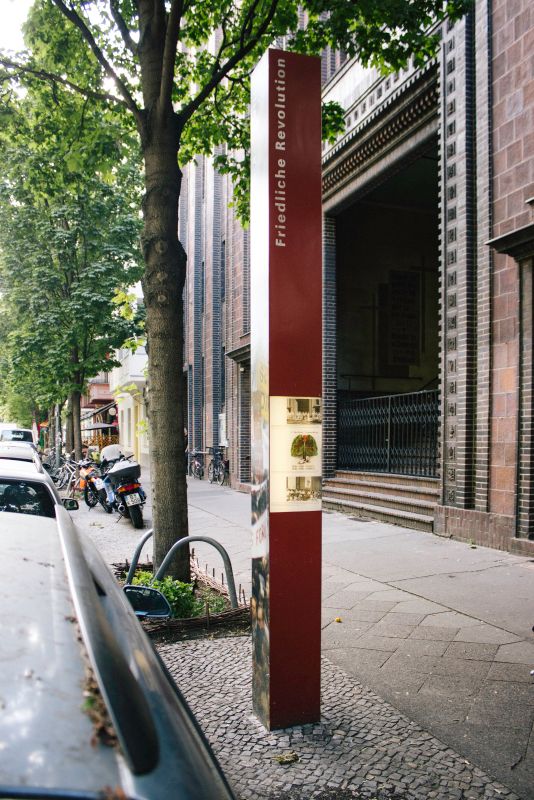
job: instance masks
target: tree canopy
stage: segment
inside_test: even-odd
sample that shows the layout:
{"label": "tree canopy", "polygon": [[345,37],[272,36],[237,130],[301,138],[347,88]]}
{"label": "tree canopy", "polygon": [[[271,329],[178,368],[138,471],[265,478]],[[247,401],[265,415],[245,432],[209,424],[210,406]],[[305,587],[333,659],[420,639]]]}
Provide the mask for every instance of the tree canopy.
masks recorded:
{"label": "tree canopy", "polygon": [[139,167],[124,139],[124,132],[111,117],[106,119],[84,98],[41,83],[30,87],[23,96],[13,95],[2,105],[3,121],[0,143],[3,173],[0,183],[0,277],[3,332],[1,396],[12,407],[21,391],[34,407],[45,409],[70,395],[83,393],[87,380],[113,365],[113,350],[132,334],[132,323],[121,314],[116,294],[140,278],[137,242],[139,231]]}

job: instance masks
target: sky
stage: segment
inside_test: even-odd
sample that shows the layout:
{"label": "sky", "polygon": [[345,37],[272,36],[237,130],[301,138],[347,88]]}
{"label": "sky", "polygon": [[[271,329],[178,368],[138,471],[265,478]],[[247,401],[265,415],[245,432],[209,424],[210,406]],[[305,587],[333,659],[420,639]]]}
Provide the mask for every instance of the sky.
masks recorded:
{"label": "sky", "polygon": [[21,29],[21,25],[25,21],[28,11],[34,0],[0,0],[0,7],[2,10],[2,25],[0,28],[0,49],[7,49],[15,51],[23,48],[23,41]]}

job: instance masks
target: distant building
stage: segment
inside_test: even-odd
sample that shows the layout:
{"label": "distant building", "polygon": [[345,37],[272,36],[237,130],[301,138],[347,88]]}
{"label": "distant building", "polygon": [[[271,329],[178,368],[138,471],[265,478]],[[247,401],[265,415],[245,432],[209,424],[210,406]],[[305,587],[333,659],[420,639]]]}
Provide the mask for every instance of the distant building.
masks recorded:
{"label": "distant building", "polygon": [[118,441],[124,452],[132,453],[137,461],[144,466],[149,466],[148,424],[146,402],[146,382],[147,358],[144,346],[139,346],[135,352],[128,348],[124,348],[114,353],[121,366],[113,369],[110,375],[110,389],[113,395],[118,411],[119,435]]}
{"label": "distant building", "polygon": [[118,440],[118,434],[116,414],[116,403],[110,387],[110,373],[102,372],[89,380],[86,394],[82,396],[80,409],[82,442],[95,445],[99,447],[105,444],[113,443]]}

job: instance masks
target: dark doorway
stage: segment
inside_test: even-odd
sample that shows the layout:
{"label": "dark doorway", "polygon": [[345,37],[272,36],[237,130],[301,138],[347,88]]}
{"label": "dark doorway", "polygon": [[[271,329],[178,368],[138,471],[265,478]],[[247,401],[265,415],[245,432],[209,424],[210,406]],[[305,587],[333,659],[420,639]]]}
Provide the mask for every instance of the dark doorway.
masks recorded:
{"label": "dark doorway", "polygon": [[439,335],[439,269],[438,163],[437,144],[433,144],[425,154],[367,193],[337,217],[337,309],[338,467],[413,474],[435,474],[435,452],[437,444]]}

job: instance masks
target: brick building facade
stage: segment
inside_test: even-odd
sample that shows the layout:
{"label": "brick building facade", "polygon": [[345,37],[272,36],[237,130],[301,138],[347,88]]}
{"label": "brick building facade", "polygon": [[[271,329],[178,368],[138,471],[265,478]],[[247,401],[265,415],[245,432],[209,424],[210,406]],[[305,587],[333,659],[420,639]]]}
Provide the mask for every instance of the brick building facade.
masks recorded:
{"label": "brick building facade", "polygon": [[[534,485],[532,337],[534,226],[534,12],[528,0],[477,0],[468,16],[454,25],[442,25],[440,57],[421,70],[411,66],[397,75],[383,76],[349,61],[340,67],[325,87],[325,99],[337,99],[346,110],[346,133],[332,146],[323,147],[324,251],[324,472],[330,480],[325,490],[326,504],[371,516],[376,505],[387,520],[387,506],[407,509],[405,519],[421,527],[427,518],[436,533],[524,553],[534,552]],[[186,295],[186,361],[190,442],[200,448],[218,441],[220,413],[225,421],[233,485],[244,485],[248,479],[249,397],[248,239],[225,206],[231,189],[225,179],[215,175],[208,161],[201,161],[188,171],[180,218],[190,265]],[[372,437],[362,446],[362,413],[368,421],[380,417],[385,442]],[[404,496],[393,503],[387,473],[396,487],[404,483]],[[375,482],[371,489],[360,479],[363,472]],[[434,403],[437,432],[432,432]],[[396,430],[400,444],[392,447]]]}

